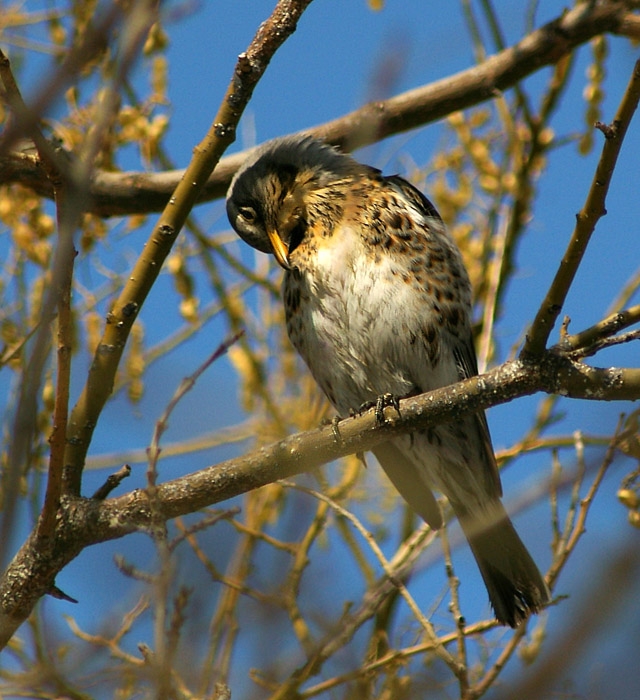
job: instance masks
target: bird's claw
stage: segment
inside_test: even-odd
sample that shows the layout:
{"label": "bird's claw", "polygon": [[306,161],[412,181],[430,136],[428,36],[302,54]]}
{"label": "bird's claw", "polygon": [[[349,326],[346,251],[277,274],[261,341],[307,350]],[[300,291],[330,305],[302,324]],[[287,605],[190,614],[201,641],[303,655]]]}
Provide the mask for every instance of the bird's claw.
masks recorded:
{"label": "bird's claw", "polygon": [[338,443],[342,442],[342,440],[339,428],[340,416],[336,415],[331,419],[331,424],[332,432],[335,442]]}
{"label": "bird's claw", "polygon": [[388,407],[393,407],[400,416],[400,412],[399,397],[396,396],[390,393],[385,393],[377,397],[375,401],[363,402],[356,413],[359,415],[375,407],[376,423],[380,425],[385,424],[384,409]]}
{"label": "bird's claw", "polygon": [[331,418],[326,418],[322,420],[321,424],[323,427],[327,426],[331,426],[332,434],[335,442],[341,444],[342,440],[339,428],[339,424],[342,419],[341,416],[336,414]]}
{"label": "bird's claw", "polygon": [[400,410],[399,397],[390,393],[385,393],[385,394],[378,396],[376,400],[375,411],[376,419],[379,424],[385,423],[384,412],[385,407],[393,407],[400,417]]}

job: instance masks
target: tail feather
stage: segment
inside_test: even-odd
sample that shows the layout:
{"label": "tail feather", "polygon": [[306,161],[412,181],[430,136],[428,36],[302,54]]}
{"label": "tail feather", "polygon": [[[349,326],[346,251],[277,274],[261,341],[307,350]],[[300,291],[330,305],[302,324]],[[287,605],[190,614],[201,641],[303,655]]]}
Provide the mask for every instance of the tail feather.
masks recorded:
{"label": "tail feather", "polygon": [[491,507],[480,517],[471,514],[462,506],[452,503],[475,558],[488,591],[490,601],[498,621],[503,624],[516,627],[532,613],[537,613],[550,602],[550,592],[535,563],[518,535],[501,503],[497,500],[492,502]]}

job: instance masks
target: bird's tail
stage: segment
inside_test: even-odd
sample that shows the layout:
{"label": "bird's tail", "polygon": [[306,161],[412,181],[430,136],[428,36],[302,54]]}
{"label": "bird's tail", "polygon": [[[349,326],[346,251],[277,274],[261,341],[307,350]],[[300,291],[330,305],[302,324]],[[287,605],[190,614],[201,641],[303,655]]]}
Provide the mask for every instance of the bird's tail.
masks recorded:
{"label": "bird's tail", "polygon": [[481,517],[471,513],[463,506],[456,503],[452,504],[483,577],[495,615],[500,623],[515,627],[532,613],[537,613],[550,602],[550,592],[542,576],[532,558],[518,535],[503,506],[498,500],[494,500]]}

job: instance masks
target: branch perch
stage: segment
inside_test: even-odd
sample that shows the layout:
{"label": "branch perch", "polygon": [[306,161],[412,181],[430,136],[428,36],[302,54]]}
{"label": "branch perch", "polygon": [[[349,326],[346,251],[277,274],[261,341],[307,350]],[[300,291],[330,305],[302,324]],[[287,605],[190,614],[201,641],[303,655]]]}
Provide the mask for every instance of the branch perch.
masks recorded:
{"label": "branch perch", "polygon": [[366,451],[396,435],[422,429],[440,422],[456,420],[459,416],[541,391],[576,398],[603,400],[636,400],[640,395],[640,369],[599,369],[575,362],[556,351],[547,351],[539,361],[513,360],[480,376],[400,402],[400,416],[393,408],[385,411],[385,424],[379,425],[373,409],[362,416],[346,419],[338,424],[338,438],[333,425],[292,436],[239,457],[159,485],[155,494],[153,514],[147,492],[139,490],[108,500],[75,499],[62,508],[54,547],[44,553],[35,551],[33,534],[20,550],[0,581],[0,648],[6,644],[18,626],[24,621],[39,598],[50,589],[57,573],[87,546],[118,538],[135,531],[147,531],[157,514],[168,520],[239,495],[273,482],[310,470],[345,455]]}
{"label": "branch perch", "polygon": [[[400,416],[391,408],[385,410],[386,423],[378,425],[373,409],[361,416],[345,419],[338,424],[338,439],[334,424],[297,434],[239,457],[159,485],[156,497],[165,519],[174,518],[226,500],[273,482],[313,469],[343,456],[367,451],[397,435],[425,429],[429,426],[458,419],[462,415],[542,391],[574,398],[602,400],[636,400],[640,395],[640,369],[599,369],[572,361],[554,352],[548,352],[540,362],[513,360],[493,369],[485,374],[400,402]],[[135,492],[105,501],[91,519],[97,528],[91,543],[124,535],[149,524],[148,497],[144,491]]]}

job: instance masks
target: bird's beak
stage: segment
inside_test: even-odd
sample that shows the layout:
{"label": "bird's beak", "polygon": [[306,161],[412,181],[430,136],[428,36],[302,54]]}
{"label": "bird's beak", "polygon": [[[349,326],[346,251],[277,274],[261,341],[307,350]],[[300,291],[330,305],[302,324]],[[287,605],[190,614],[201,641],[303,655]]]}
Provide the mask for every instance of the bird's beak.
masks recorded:
{"label": "bird's beak", "polygon": [[278,263],[286,270],[290,270],[292,269],[288,259],[289,252],[288,247],[283,241],[279,234],[276,230],[271,230],[267,229],[267,234],[273,250],[273,252]]}

